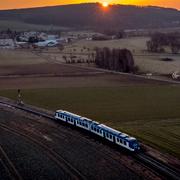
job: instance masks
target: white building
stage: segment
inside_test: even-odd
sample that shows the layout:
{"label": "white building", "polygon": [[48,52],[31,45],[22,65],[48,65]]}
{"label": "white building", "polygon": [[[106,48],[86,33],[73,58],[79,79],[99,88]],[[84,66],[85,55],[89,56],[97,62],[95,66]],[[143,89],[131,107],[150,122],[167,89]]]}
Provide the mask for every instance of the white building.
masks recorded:
{"label": "white building", "polygon": [[0,49],[14,49],[15,48],[15,44],[13,40],[14,39],[0,39]]}

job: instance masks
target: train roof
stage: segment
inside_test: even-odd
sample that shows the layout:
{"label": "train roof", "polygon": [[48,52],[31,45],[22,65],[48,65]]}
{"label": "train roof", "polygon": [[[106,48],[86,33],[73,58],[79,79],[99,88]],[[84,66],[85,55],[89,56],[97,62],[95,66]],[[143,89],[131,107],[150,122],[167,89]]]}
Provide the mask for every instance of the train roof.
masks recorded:
{"label": "train roof", "polygon": [[128,141],[134,141],[137,139],[133,137],[132,137],[125,133],[123,133],[119,131],[109,127],[103,124],[101,124],[98,126],[105,130],[119,137],[120,138],[124,139]]}
{"label": "train roof", "polygon": [[63,112],[63,110],[56,110],[56,112]]}
{"label": "train roof", "polygon": [[105,130],[113,134],[118,135],[121,133],[121,132],[107,126],[103,124],[101,124],[98,126]]}
{"label": "train roof", "polygon": [[79,119],[84,120],[89,122],[93,122],[94,121],[90,119],[85,117],[82,117]]}
{"label": "train roof", "polygon": [[64,111],[64,113],[71,116],[75,116],[79,118],[82,117],[78,115],[67,111]]}
{"label": "train roof", "polygon": [[136,138],[132,137],[127,137],[126,140],[131,141],[136,141]]}
{"label": "train roof", "polygon": [[74,116],[79,118],[82,117],[78,115],[67,111],[61,110],[59,110],[55,111],[61,113],[66,114],[72,116]]}
{"label": "train roof", "polygon": [[100,125],[100,123],[96,121],[92,121],[92,124],[98,126]]}

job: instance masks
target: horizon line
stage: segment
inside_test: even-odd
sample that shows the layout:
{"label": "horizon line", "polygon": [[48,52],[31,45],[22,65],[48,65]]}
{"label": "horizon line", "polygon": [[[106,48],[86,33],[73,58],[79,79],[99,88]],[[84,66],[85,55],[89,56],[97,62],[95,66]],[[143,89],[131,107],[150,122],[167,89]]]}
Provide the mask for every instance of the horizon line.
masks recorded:
{"label": "horizon line", "polygon": [[[73,5],[88,4],[103,4],[99,2],[86,2],[88,3],[83,2],[85,3],[80,3],[60,4],[55,5],[41,6],[24,7],[20,8],[12,8],[4,9],[0,9],[0,11],[16,10],[24,10],[29,9],[44,8],[54,7],[61,6],[66,6]],[[180,9],[173,7],[160,6],[148,5],[143,5],[127,4],[111,3],[109,3],[109,6],[113,6],[117,5],[124,6],[128,6],[143,7],[149,7],[160,8],[169,9],[173,9],[179,11],[180,11]]]}

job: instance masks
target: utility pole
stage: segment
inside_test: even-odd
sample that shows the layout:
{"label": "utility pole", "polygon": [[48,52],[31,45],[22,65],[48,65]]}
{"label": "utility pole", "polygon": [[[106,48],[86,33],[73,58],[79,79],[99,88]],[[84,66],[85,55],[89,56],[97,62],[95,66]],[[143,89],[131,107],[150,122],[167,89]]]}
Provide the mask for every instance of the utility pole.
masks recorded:
{"label": "utility pole", "polygon": [[17,102],[17,104],[22,105],[24,104],[22,100],[21,90],[19,89],[18,89]]}

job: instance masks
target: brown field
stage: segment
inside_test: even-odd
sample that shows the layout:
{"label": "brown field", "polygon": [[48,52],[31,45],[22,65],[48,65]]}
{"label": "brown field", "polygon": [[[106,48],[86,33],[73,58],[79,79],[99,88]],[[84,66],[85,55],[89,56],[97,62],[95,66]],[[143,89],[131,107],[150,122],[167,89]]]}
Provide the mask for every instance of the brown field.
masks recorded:
{"label": "brown field", "polygon": [[[70,87],[106,87],[131,85],[156,84],[161,84],[161,83],[149,80],[147,80],[135,77],[131,77],[124,75],[117,75],[101,71],[97,69],[91,68],[82,67],[70,64],[64,64],[56,59],[56,60],[49,56],[44,57],[44,55],[35,53],[28,51],[16,50],[18,51],[1,50],[0,53],[0,88],[3,89],[31,88],[47,88]],[[53,48],[49,50],[45,53],[48,55],[48,52],[54,52],[58,50]]]}
{"label": "brown field", "polygon": [[[135,61],[135,65],[137,65],[142,72],[151,72],[157,74],[170,74],[176,71],[180,71],[180,54],[176,55],[174,55],[170,54],[170,50],[168,48],[166,53],[150,53],[146,52],[146,41],[150,39],[146,37],[134,37],[132,38],[128,38],[119,40],[103,41],[80,41],[76,44],[79,46],[85,46],[88,48],[100,47],[119,48],[126,48],[131,50],[134,56]],[[171,58],[174,60],[170,62],[165,62],[161,60],[163,58]]]}
{"label": "brown field", "polygon": [[[164,53],[148,53],[146,50],[146,41],[150,39],[147,37],[131,37],[133,38],[128,38],[117,40],[97,41],[93,41],[81,40],[67,46],[65,48],[63,51],[59,51],[59,50],[55,48],[49,49],[47,52],[46,50],[42,51],[42,53],[38,54],[47,58],[51,58],[51,59],[57,62],[65,62],[65,60],[61,57],[66,56],[68,61],[69,59],[70,61],[70,56],[72,55],[76,56],[75,60],[79,59],[83,60],[92,59],[91,54],[94,53],[94,48],[97,47],[104,48],[102,47],[117,48],[126,48],[131,50],[134,56],[135,64],[135,65],[139,67],[140,72],[142,72],[146,73],[150,72],[156,75],[157,74],[164,75],[171,74],[176,71],[180,71],[180,54],[175,55],[171,54],[170,49],[166,48],[166,52]],[[170,62],[166,62],[162,60],[164,58],[170,58],[174,60]]]}
{"label": "brown field", "polygon": [[46,61],[46,60],[42,58],[35,55],[28,50],[10,50],[0,49],[0,66],[14,66],[25,65],[38,64],[45,63]]}

